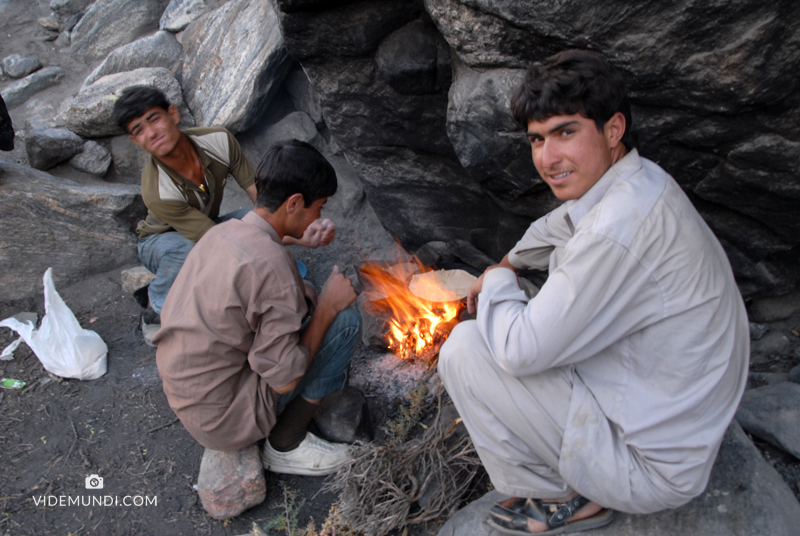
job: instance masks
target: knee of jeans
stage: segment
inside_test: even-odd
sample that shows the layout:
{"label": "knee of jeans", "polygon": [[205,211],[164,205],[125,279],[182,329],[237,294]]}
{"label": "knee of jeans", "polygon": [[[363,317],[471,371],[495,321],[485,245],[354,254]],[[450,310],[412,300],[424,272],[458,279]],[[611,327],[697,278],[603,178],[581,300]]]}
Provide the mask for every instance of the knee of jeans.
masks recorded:
{"label": "knee of jeans", "polygon": [[356,340],[360,340],[361,326],[362,322],[360,314],[352,309],[345,309],[339,313],[334,321],[335,324],[338,324],[336,328],[343,331],[347,330],[346,334],[348,338],[352,338]]}

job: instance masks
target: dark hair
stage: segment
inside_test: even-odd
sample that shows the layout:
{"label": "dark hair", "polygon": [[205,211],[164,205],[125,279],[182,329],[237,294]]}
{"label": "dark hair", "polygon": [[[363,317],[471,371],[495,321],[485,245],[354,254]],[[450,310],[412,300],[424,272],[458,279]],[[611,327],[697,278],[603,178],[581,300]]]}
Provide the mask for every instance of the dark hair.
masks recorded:
{"label": "dark hair", "polygon": [[530,120],[542,121],[556,115],[566,115],[579,114],[594,121],[599,131],[603,131],[605,123],[617,112],[621,112],[626,119],[626,129],[621,141],[630,150],[636,145],[632,133],[632,118],[623,75],[600,54],[584,50],[565,50],[532,65],[527,72],[524,81],[511,99],[511,111],[516,121],[526,128]]}
{"label": "dark hair", "polygon": [[263,157],[256,172],[255,182],[257,191],[256,207],[265,207],[271,212],[275,212],[292,194],[302,193],[306,209],[320,198],[334,196],[338,185],[335,171],[332,166],[319,151],[308,143],[297,140],[285,140],[272,145]]}
{"label": "dark hair", "polygon": [[168,112],[170,104],[165,94],[160,90],[150,86],[133,86],[125,89],[120,97],[114,104],[113,117],[116,122],[123,130],[127,132],[127,128],[131,121],[145,114],[146,111],[155,107],[161,108]]}

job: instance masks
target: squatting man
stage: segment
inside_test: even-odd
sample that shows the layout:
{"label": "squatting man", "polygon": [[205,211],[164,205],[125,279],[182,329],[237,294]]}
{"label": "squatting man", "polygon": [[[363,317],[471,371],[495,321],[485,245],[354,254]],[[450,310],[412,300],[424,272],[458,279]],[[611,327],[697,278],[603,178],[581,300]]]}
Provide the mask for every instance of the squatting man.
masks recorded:
{"label": "squatting man", "polygon": [[311,145],[296,140],[278,143],[267,150],[255,174],[256,207],[241,218],[211,226],[190,251],[166,299],[161,314],[162,326],[152,341],[157,344],[156,362],[169,404],[190,434],[205,448],[235,452],[268,437],[261,452],[264,467],[274,472],[309,475],[328,475],[350,459],[349,446],[324,441],[306,430],[322,398],[344,386],[352,353],[360,337],[360,315],[348,307],[357,299],[352,284],[335,268],[310,307],[305,297],[310,291],[302,279],[294,257],[284,244],[286,236],[300,240],[311,223],[319,219],[322,206],[338,189],[334,167]]}
{"label": "squatting man", "polygon": [[[510,103],[514,118],[527,130],[536,169],[563,205],[533,223],[500,264],[488,268],[468,293],[468,307],[478,318],[457,325],[440,352],[439,371],[496,489],[510,498],[491,507],[485,522],[505,534],[572,532],[602,526],[613,520],[614,511],[642,514],[683,505],[704,490],[724,433],[744,390],[748,368],[749,336],[745,309],[724,250],[673,178],[657,165],[637,154],[630,132],[632,121],[622,74],[597,53],[565,51],[532,66]],[[530,268],[550,271],[537,297],[529,300],[517,284],[517,272]]]}
{"label": "squatting man", "polygon": [[[153,336],[160,326],[158,315],[188,253],[202,236],[216,224],[232,219],[241,219],[251,208],[245,208],[219,216],[227,175],[232,176],[254,203],[256,199],[254,171],[233,135],[222,127],[179,129],[181,118],[179,110],[169,102],[163,92],[150,86],[134,86],[126,89],[115,103],[113,115],[117,124],[129,134],[129,139],[150,154],[142,170],[141,184],[143,200],[148,210],[146,218],[137,224],[139,258],[145,267],[156,275],[150,285],[139,290],[133,295],[143,309],[142,330],[146,342],[151,345]],[[310,224],[304,236],[297,238],[286,236],[283,243],[314,247],[330,243],[335,238],[335,225],[329,220],[321,220]]]}

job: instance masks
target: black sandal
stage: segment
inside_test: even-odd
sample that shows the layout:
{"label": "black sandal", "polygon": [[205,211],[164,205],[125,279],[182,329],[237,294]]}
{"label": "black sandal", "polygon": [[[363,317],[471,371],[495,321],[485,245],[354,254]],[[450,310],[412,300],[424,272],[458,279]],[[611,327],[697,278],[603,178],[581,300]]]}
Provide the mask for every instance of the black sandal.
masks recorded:
{"label": "black sandal", "polygon": [[[592,501],[579,495],[570,501],[563,503],[547,503],[537,499],[525,498],[512,498],[494,505],[490,510],[486,522],[495,529],[506,534],[517,535],[542,534],[548,535],[570,533],[602,527],[610,523],[615,518],[615,512],[607,508],[590,517],[574,521],[570,521],[574,515]],[[529,518],[545,524],[547,528],[544,532],[532,533],[528,528]]]}

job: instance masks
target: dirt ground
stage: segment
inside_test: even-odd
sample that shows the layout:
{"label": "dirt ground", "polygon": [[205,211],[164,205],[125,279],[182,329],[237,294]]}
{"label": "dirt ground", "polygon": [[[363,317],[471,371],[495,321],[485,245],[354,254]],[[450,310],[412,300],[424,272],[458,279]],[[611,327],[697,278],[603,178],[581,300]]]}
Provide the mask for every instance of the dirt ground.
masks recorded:
{"label": "dirt ground", "polygon": [[[317,494],[324,479],[267,474],[267,497],[264,503],[227,522],[213,520],[204,512],[194,490],[203,448],[189,436],[167,405],[155,363],[155,350],[145,345],[138,329],[138,306],[121,291],[118,270],[94,277],[60,292],[83,326],[97,332],[108,344],[108,372],[96,381],[60,379],[46,372],[34,354],[23,344],[18,348],[12,361],[0,361],[0,377],[20,379],[28,384],[23,390],[0,390],[0,466],[4,475],[0,482],[0,534],[21,535],[187,535],[235,535],[247,533],[254,522],[261,526],[282,513],[283,484],[294,490],[305,503],[298,518],[304,523],[312,516],[320,525],[334,497],[329,494]],[[368,397],[373,422],[379,424],[394,415],[398,400],[385,400],[373,393]],[[0,304],[0,319],[25,310],[44,314],[42,300],[30,299]],[[114,504],[100,506],[64,505],[45,506],[41,501],[48,496],[63,496],[88,503],[93,496]],[[359,348],[354,358],[354,368],[369,367],[379,356],[369,349]],[[103,478],[103,489],[86,489],[86,477],[95,474]],[[0,331],[0,347],[5,347],[17,336],[4,327]],[[415,530],[409,534],[430,534],[425,530]]]}

